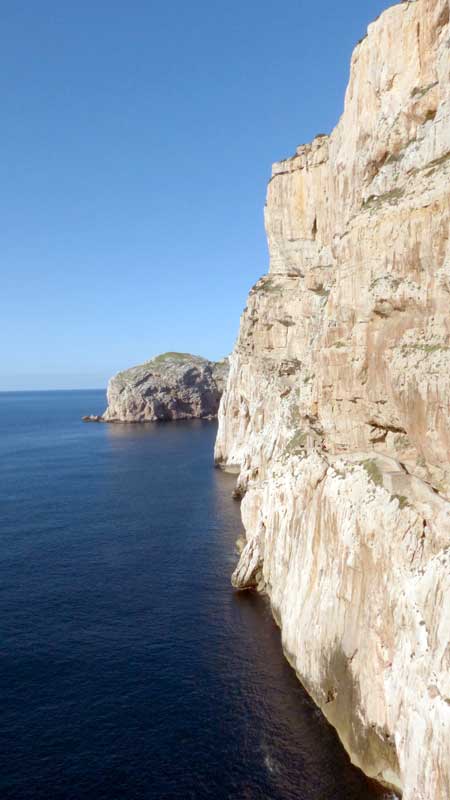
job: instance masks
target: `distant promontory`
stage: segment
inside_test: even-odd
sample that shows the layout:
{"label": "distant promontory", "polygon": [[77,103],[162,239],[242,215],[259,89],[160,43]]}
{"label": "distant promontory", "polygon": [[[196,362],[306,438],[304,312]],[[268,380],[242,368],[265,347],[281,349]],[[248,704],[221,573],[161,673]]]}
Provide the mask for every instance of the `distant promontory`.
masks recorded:
{"label": "distant promontory", "polygon": [[168,352],[157,356],[144,363],[121,372],[111,378],[108,384],[107,395],[108,406],[102,417],[94,416],[84,417],[83,421],[106,422],[124,422],[135,423],[178,420],[197,418],[204,419],[211,419],[217,416],[221,396],[225,386],[229,369],[228,358],[215,362],[188,353]]}

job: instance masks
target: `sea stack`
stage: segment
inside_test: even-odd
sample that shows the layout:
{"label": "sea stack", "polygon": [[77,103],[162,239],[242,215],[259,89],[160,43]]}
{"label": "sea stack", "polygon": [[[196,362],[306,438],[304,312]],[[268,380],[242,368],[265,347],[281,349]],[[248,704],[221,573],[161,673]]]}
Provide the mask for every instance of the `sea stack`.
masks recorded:
{"label": "sea stack", "polygon": [[265,219],[271,259],[270,272],[251,289],[231,363],[230,375],[219,414],[216,463],[239,472],[238,485],[247,542],[232,580],[236,588],[258,587],[266,590],[281,628],[284,651],[305,686],[335,728],[356,765],[409,800],[448,800],[450,796],[450,70],[449,0],[418,0],[395,5],[380,16],[354,51],[343,115],[333,132],[297,149],[293,157],[274,165],[268,189]]}
{"label": "sea stack", "polygon": [[109,381],[107,392],[108,406],[102,418],[103,422],[126,422],[135,423],[191,419],[196,418],[211,419],[217,416],[220,400],[228,373],[228,358],[218,362],[213,362],[201,357],[185,353],[169,352],[155,357],[141,365],[120,372]]}

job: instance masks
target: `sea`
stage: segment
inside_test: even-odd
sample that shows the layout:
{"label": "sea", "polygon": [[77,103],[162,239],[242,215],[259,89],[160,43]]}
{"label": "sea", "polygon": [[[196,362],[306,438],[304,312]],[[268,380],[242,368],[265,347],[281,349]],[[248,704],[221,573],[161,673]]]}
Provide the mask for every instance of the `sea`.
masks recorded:
{"label": "sea", "polygon": [[1,607],[0,800],[371,800],[379,795],[365,777],[353,768],[336,735],[313,704],[283,656],[279,632],[266,599],[252,592],[236,593],[229,580],[237,560],[236,541],[242,534],[239,505],[231,496],[235,479],[214,468],[213,457],[216,423],[207,421],[137,424],[82,424],[81,415],[102,413],[106,404],[104,391],[0,393],[0,599]]}

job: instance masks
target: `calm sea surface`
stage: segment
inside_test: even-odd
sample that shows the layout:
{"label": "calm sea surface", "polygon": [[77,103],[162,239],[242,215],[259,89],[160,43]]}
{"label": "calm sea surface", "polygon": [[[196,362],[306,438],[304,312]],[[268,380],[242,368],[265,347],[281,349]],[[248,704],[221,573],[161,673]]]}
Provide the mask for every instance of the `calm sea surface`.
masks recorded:
{"label": "calm sea surface", "polygon": [[234,480],[213,468],[212,459],[216,424],[205,422],[146,425],[86,425],[80,422],[81,414],[102,412],[105,404],[103,392],[0,393],[0,472],[1,731],[0,800],[179,800],[370,800],[375,796],[362,775],[351,767],[332,730],[324,722],[282,656],[279,634],[264,600],[253,594],[235,594],[228,579],[236,561],[235,542],[241,530],[238,504],[230,498]]}

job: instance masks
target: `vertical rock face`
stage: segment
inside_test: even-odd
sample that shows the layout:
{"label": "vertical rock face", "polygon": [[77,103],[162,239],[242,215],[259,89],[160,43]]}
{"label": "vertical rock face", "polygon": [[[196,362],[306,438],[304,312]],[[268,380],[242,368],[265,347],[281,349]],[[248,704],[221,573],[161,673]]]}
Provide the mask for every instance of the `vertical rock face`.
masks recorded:
{"label": "vertical rock face", "polygon": [[292,158],[274,165],[268,189],[265,219],[271,259],[270,272],[250,292],[220,409],[216,462],[239,473],[238,484],[248,541],[232,580],[240,588],[265,584],[282,631],[284,649],[305,685],[337,730],[355,762],[370,775],[402,791],[406,800],[448,800],[450,793],[450,77],[449,0],[417,0],[392,7],[373,23],[353,54],[344,112],[334,132],[298,149]]}

